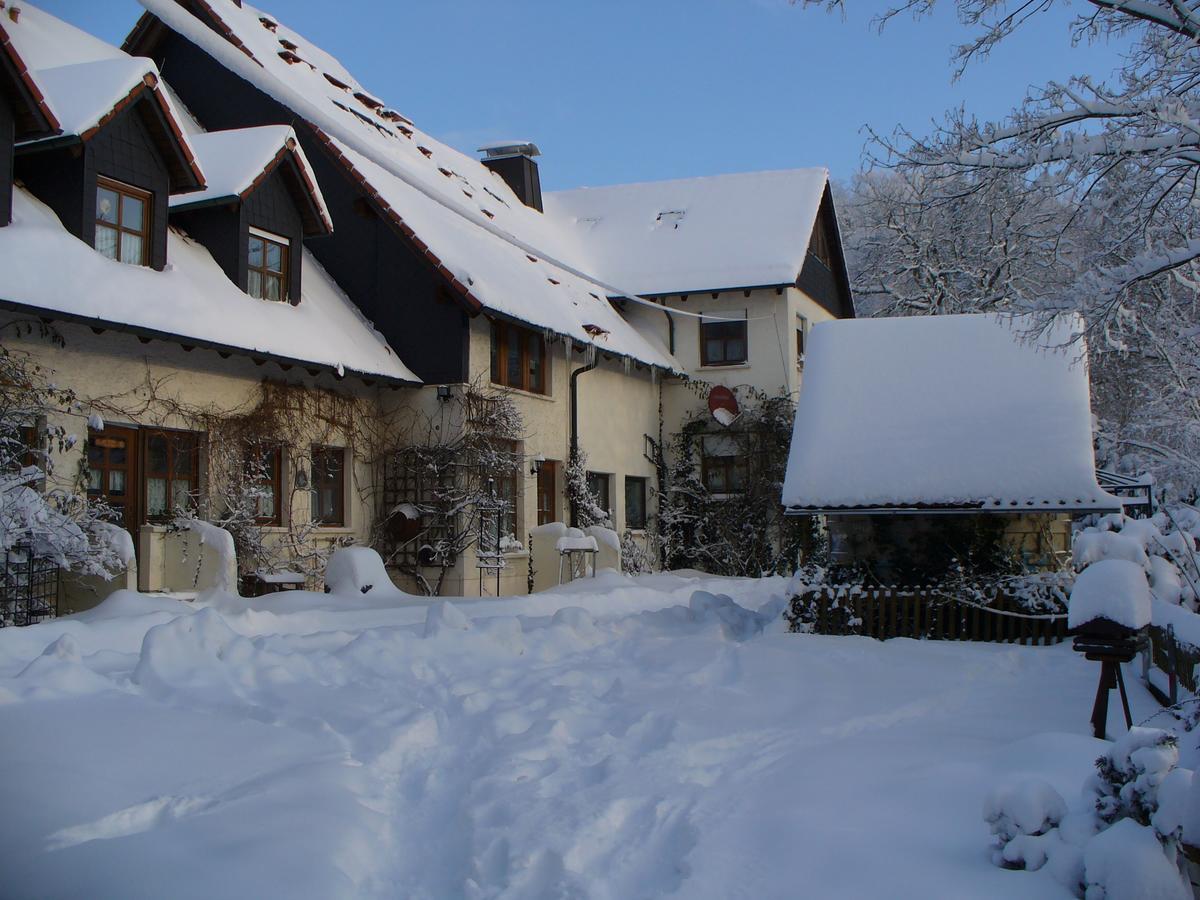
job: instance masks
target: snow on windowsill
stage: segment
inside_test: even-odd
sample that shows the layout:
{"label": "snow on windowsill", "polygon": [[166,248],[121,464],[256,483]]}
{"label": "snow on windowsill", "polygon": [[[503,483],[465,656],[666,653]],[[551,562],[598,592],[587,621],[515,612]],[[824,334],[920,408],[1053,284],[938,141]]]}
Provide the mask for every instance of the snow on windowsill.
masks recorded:
{"label": "snow on windowsill", "polygon": [[702,364],[699,368],[705,371],[718,371],[741,370],[748,370],[753,367],[747,362],[745,363],[722,365]]}
{"label": "snow on windowsill", "polygon": [[493,387],[518,396],[545,401],[553,402],[556,399],[552,393],[539,393],[497,384],[491,383]]}

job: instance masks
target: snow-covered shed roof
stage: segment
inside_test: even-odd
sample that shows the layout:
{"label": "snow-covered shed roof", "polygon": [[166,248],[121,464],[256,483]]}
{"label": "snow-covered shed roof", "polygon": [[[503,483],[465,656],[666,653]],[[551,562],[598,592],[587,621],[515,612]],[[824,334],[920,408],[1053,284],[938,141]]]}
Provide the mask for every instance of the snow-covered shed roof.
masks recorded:
{"label": "snow-covered shed roof", "polygon": [[207,187],[200,191],[172,197],[170,203],[171,210],[180,210],[243,199],[282,163],[290,159],[295,169],[284,169],[295,173],[295,190],[304,197],[297,197],[297,206],[305,220],[305,230],[307,234],[332,232],[332,220],[310,165],[290,125],[270,125],[258,127],[212,132],[191,132],[188,137],[204,169],[207,179]]}
{"label": "snow-covered shed roof", "polygon": [[0,91],[5,97],[16,118],[16,138],[20,140],[51,135],[60,132],[59,122],[47,104],[44,96],[29,72],[25,62],[13,44],[4,26],[0,23]]}
{"label": "snow-covered shed roof", "polygon": [[795,284],[801,270],[828,181],[828,171],[822,167],[791,170],[755,172],[551,192],[542,196],[546,214],[575,232],[587,263],[611,281],[645,295]]}
{"label": "snow-covered shed roof", "polygon": [[[575,264],[578,249],[572,237],[552,221],[524,205],[500,177],[475,160],[420,131],[412,122],[361,86],[338,61],[273,17],[250,5],[229,0],[189,0],[187,8],[174,0],[139,0],[148,11],[125,45],[139,46],[160,22],[196,45],[226,67],[291,110],[309,126],[377,202],[393,225],[412,240],[471,306],[486,309],[652,365],[678,370],[678,365],[656,336],[640,333],[603,299],[610,291]],[[210,27],[192,12],[197,10],[214,25]]]}
{"label": "snow-covered shed roof", "polygon": [[229,349],[288,362],[398,382],[419,383],[419,379],[401,361],[308,251],[304,251],[302,301],[297,305],[254,299],[235,286],[205,248],[172,228],[168,235],[167,268],[163,271],[111,261],[69,233],[52,211],[23,189],[14,190],[13,223],[3,229],[0,241],[0,303],[91,325],[131,331],[223,350]]}
{"label": "snow-covered shed roof", "polygon": [[1098,487],[1094,464],[1088,378],[1082,338],[1071,344],[1083,325],[1076,317],[1061,317],[1035,337],[1033,320],[976,315],[842,320],[815,325],[808,348],[782,499],[791,512],[859,512],[934,509],[974,509],[994,512],[1120,510],[1120,500]]}
{"label": "snow-covered shed roof", "polygon": [[11,44],[28,67],[28,75],[44,97],[45,104],[57,120],[61,135],[37,137],[26,144],[55,141],[74,136],[86,142],[105,124],[125,108],[141,100],[149,101],[150,114],[145,119],[147,127],[164,148],[164,157],[169,165],[173,192],[203,188],[206,179],[183,132],[182,117],[162,85],[155,63],[147,59],[133,57],[32,6],[22,4],[15,22],[10,20],[6,31]]}

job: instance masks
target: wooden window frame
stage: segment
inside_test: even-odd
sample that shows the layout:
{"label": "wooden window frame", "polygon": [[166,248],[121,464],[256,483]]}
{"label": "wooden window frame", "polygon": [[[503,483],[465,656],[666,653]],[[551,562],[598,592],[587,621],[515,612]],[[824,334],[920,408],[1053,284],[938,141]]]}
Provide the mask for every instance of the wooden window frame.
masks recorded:
{"label": "wooden window frame", "polygon": [[[251,297],[269,302],[290,303],[291,248],[289,238],[256,227],[249,226],[246,241],[247,263],[246,292]],[[278,272],[267,267],[267,244],[278,246],[281,252],[281,268]],[[263,243],[262,266],[253,266],[250,262],[250,250],[252,243],[257,240]],[[268,280],[277,280],[280,286],[280,294],[278,299],[267,297],[265,289]],[[253,293],[251,286],[251,275],[256,273],[260,277],[261,291],[257,294]]]}
{"label": "wooden window frame", "polygon": [[[540,395],[549,395],[548,363],[545,336],[538,332],[503,320],[491,320],[490,333],[491,349],[490,353],[491,383]],[[519,341],[518,354],[521,376],[515,384],[510,377],[508,365],[510,350],[514,341]],[[540,357],[539,378],[535,380],[532,375],[530,361],[530,345],[537,346]]]}
{"label": "wooden window frame", "polygon": [[[185,481],[189,486],[187,493],[194,504],[200,489],[200,455],[203,444],[203,433],[176,429],[142,429],[140,436],[140,463],[138,475],[141,505],[141,524],[165,524],[170,522],[174,514],[174,507],[171,503],[175,493],[175,482]],[[165,480],[165,495],[168,506],[165,512],[151,515],[148,505],[150,494],[149,482],[153,479]],[[151,471],[150,441],[157,437],[166,438],[167,459],[165,471]],[[182,448],[191,455],[191,464],[185,477],[176,472],[176,456],[184,442],[191,443],[191,448]]]}
{"label": "wooden window frame", "polygon": [[[97,239],[100,227],[117,231],[116,257],[109,257],[117,262],[145,266],[150,265],[153,228],[153,192],[103,176],[96,176],[97,207],[94,213],[94,223],[93,246],[98,252]],[[141,201],[143,205],[142,230],[137,230],[123,226],[124,204],[118,199],[116,222],[104,222],[99,217],[99,192],[102,188],[117,193],[118,198],[126,196]],[[122,258],[122,241],[125,234],[137,236],[142,240],[141,260],[137,263],[126,263]]]}
{"label": "wooden window frame", "polygon": [[[606,513],[611,521],[613,517],[612,502],[612,475],[608,473],[592,471],[586,471],[586,479],[589,490],[593,495],[597,495],[598,504]],[[603,497],[598,496],[600,492],[596,490],[595,483],[602,480],[604,484]]]}
{"label": "wooden window frame", "polygon": [[[558,504],[557,500],[558,480],[558,462],[551,460],[543,460],[537,471],[536,481],[537,503],[536,513],[538,526],[557,521]],[[547,501],[547,506],[543,507],[542,501],[544,496]],[[548,491],[543,490],[547,487]]]}
{"label": "wooden window frame", "polygon": [[282,446],[276,444],[250,448],[247,454],[254,454],[264,457],[271,456],[270,469],[265,478],[254,480],[254,484],[260,486],[268,486],[272,489],[273,503],[273,509],[269,515],[257,516],[255,520],[258,525],[269,527],[277,527],[282,525],[282,515],[283,457]]}
{"label": "wooden window frame", "polygon": [[[724,495],[742,494],[746,492],[746,482],[749,473],[746,458],[741,454],[736,452],[731,454],[711,455],[707,452],[707,446],[702,436],[701,441],[701,480],[706,490],[713,494]],[[722,472],[724,488],[717,490],[711,486],[711,474],[717,471]],[[734,486],[737,480],[734,476],[740,474],[741,486]]]}
{"label": "wooden window frame", "polygon": [[[313,494],[311,515],[313,523],[320,527],[333,528],[346,528],[346,511],[345,502],[346,496],[347,448],[329,445],[313,445],[310,450],[311,467],[310,484]],[[336,486],[334,509],[336,515],[328,520],[319,514],[319,490],[317,481],[318,457],[327,457],[332,451],[336,451],[340,456],[339,476],[335,482]]]}
{"label": "wooden window frame", "polygon": [[[626,476],[624,480],[625,500],[625,528],[632,530],[645,530],[648,524],[649,514],[647,505],[648,497],[648,481],[647,477],[631,476]],[[640,521],[632,521],[629,514],[629,499],[631,486],[635,488],[640,495],[641,515]]]}
{"label": "wooden window frame", "polygon": [[805,358],[807,343],[808,319],[804,316],[797,313],[796,337],[797,365],[803,364]]}
{"label": "wooden window frame", "polygon": [[[748,318],[744,315],[740,318],[732,315],[724,316],[719,313],[712,313],[713,319],[701,318],[699,329],[700,355],[701,365],[705,367],[719,367],[741,365],[748,363]],[[742,351],[740,358],[731,358],[728,351],[728,344],[739,339],[736,335],[722,334],[715,338],[710,338],[706,332],[710,329],[716,329],[723,332],[737,327],[740,326],[740,336]],[[715,339],[721,342],[721,355],[719,359],[710,357],[708,350],[709,341]]]}

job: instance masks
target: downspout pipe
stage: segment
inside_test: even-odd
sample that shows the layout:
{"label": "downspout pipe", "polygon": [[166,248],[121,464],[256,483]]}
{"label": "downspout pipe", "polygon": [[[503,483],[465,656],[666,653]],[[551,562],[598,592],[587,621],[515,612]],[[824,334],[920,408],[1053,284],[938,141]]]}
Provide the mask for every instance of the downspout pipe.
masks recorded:
{"label": "downspout pipe", "polygon": [[[570,461],[574,462],[578,457],[579,451],[578,405],[578,380],[579,376],[596,368],[599,363],[598,354],[592,362],[572,371],[569,379],[570,389],[571,418],[570,425]],[[576,500],[571,499],[571,519],[573,528],[578,526],[578,512]]]}

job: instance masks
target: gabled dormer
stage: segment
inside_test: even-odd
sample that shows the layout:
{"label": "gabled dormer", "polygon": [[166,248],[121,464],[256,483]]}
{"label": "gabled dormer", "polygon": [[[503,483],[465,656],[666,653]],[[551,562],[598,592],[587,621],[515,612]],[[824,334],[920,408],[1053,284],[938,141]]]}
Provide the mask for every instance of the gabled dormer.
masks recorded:
{"label": "gabled dormer", "polygon": [[11,220],[14,148],[16,142],[48,137],[59,132],[59,124],[23,60],[11,41],[6,30],[0,24],[0,226],[7,225]]}
{"label": "gabled dormer", "polygon": [[300,303],[304,238],[330,234],[332,223],[314,176],[290,126],[267,126],[197,134],[191,137],[209,181],[205,190],[171,199],[171,221],[204,246],[234,283],[255,299]]}
{"label": "gabled dormer", "polygon": [[56,212],[66,229],[101,253],[120,262],[162,269],[166,263],[168,199],[171,194],[197,190],[205,186],[204,177],[152,61],[121,56],[36,70],[34,76],[61,122],[59,136],[16,142],[15,177]]}

